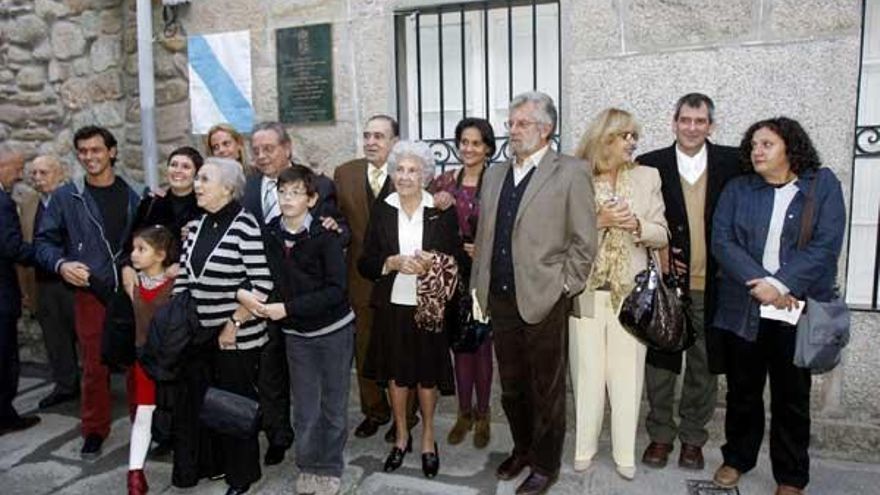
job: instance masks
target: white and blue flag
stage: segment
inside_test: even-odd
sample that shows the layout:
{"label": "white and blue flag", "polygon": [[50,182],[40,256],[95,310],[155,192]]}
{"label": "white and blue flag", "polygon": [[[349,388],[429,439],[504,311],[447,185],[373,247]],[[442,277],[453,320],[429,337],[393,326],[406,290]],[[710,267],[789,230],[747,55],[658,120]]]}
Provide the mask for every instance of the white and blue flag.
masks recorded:
{"label": "white and blue flag", "polygon": [[229,123],[240,132],[247,133],[252,130],[254,123],[254,115],[252,91],[250,33],[246,31],[189,36],[188,42],[189,76],[192,132],[196,134],[206,134],[210,127],[219,123]]}

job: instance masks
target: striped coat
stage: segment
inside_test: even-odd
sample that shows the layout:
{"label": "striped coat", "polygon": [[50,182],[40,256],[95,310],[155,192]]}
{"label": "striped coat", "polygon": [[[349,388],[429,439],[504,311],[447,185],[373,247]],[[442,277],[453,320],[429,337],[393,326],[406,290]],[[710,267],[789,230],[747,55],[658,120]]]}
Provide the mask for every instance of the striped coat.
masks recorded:
{"label": "striped coat", "polygon": [[[273,285],[266,258],[260,228],[254,216],[242,209],[237,215],[207,260],[200,274],[195,274],[189,260],[206,215],[186,225],[187,232],[180,259],[181,270],[175,282],[174,294],[189,289],[196,303],[200,323],[205,328],[221,330],[239,304],[236,298],[238,288],[249,287],[265,296],[271,293]],[[261,347],[267,340],[265,319],[253,319],[244,323],[238,331],[236,340],[239,351]]]}

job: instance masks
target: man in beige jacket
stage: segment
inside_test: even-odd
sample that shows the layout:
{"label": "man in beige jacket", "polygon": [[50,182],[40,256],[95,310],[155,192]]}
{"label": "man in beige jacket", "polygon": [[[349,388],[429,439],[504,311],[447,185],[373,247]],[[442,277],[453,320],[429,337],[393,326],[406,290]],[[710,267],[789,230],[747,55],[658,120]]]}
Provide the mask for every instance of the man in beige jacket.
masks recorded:
{"label": "man in beige jacket", "polygon": [[487,310],[492,322],[502,391],[502,405],[509,422],[514,444],[513,453],[497,468],[496,476],[503,480],[513,479],[528,465],[532,472],[517,490],[516,494],[538,494],[546,492],[558,476],[565,430],[565,380],[567,369],[567,317],[572,297],[584,289],[597,246],[595,209],[588,165],[583,161],[554,152],[549,146],[558,118],[552,98],[542,93],[532,92],[517,96],[511,103],[508,123],[512,156],[509,161],[489,168],[485,174],[481,196],[482,212],[475,241],[476,251],[471,283],[480,307]]}

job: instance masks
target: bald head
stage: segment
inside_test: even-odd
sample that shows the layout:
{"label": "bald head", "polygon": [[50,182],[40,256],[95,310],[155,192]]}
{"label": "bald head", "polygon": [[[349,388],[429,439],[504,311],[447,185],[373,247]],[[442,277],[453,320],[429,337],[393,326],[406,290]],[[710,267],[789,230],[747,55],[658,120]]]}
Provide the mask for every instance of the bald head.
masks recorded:
{"label": "bald head", "polygon": [[12,147],[6,144],[0,144],[0,184],[7,191],[11,190],[13,184],[21,179],[22,173],[24,166],[24,158],[22,154]]}
{"label": "bald head", "polygon": [[30,165],[30,175],[35,188],[42,194],[50,194],[62,184],[67,178],[67,170],[65,164],[55,156],[49,155],[41,155],[34,159]]}

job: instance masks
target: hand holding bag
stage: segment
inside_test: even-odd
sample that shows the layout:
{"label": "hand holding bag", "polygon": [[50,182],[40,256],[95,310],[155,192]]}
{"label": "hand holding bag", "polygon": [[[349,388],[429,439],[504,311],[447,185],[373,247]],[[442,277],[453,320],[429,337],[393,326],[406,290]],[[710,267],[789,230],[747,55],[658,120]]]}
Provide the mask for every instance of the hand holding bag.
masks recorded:
{"label": "hand holding bag", "polygon": [[[845,301],[837,294],[829,301],[819,301],[806,297],[806,305],[797,325],[796,343],[793,364],[798,367],[810,369],[813,374],[821,374],[832,370],[840,361],[842,350],[848,344],[850,337],[850,313]],[[812,237],[812,221],[815,209],[815,192],[818,175],[816,173],[805,201],[797,250],[804,250]]]}
{"label": "hand holding bag", "polygon": [[670,278],[671,283],[666,283],[654,258],[654,253],[648,248],[648,266],[635,277],[635,286],[623,302],[618,318],[622,326],[638,340],[651,349],[667,352],[681,351],[691,346],[695,340],[695,334],[691,324],[685,299],[674,276]]}
{"label": "hand holding bag", "polygon": [[209,387],[205,394],[199,416],[201,423],[210,429],[219,433],[242,439],[247,439],[256,437],[261,420],[261,411],[258,401],[232,392],[215,387]]}

